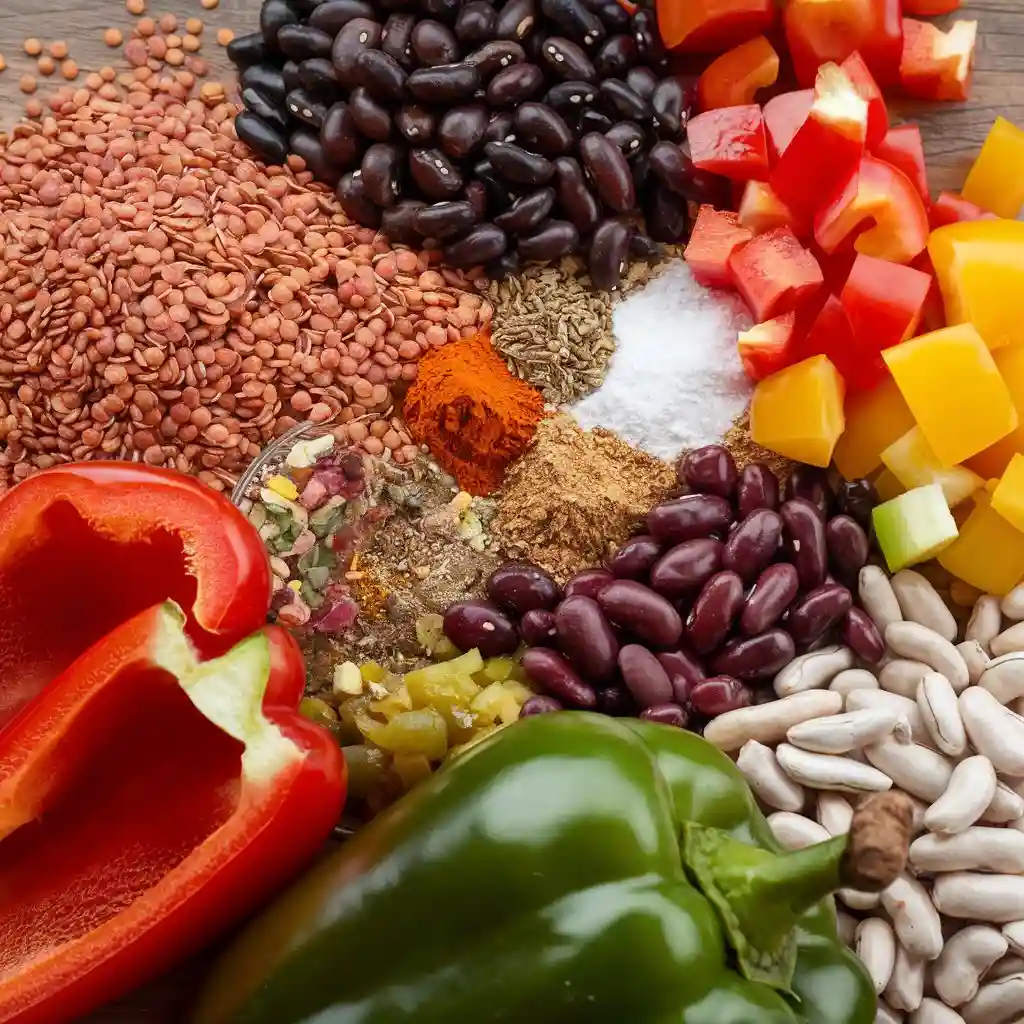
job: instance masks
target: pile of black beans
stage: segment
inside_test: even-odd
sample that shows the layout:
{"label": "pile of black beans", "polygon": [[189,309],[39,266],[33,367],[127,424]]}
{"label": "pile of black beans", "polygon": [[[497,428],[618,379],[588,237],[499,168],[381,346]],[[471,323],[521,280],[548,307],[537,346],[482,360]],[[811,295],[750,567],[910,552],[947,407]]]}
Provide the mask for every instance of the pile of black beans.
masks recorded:
{"label": "pile of black beans", "polygon": [[467,601],[451,606],[444,619],[445,634],[460,651],[477,647],[485,657],[512,653],[525,643],[522,667],[541,693],[525,703],[523,716],[572,707],[641,718],[696,729],[723,712],[775,698],[770,682],[795,656],[834,641],[846,644],[865,664],[876,665],[884,655],[884,642],[868,615],[855,605],[856,580],[871,553],[871,512],[878,499],[869,481],[846,482],[834,491],[824,470],[797,466],[782,488],[770,467],[752,462],[739,473],[728,450],[713,444],[686,455],[677,472],[688,493],[656,504],[646,516],[645,532],[626,540],[602,568],[583,570],[561,587],[537,566],[519,563],[502,566],[487,580],[488,601]]}
{"label": "pile of black beans", "polygon": [[[282,163],[290,151],[300,156],[317,178],[333,186],[347,214],[366,227],[381,228],[392,241],[443,248],[444,262],[459,267],[484,265],[495,279],[516,271],[521,261],[548,261],[576,251],[586,255],[595,287],[614,290],[630,258],[656,259],[662,244],[680,242],[688,233],[687,200],[722,203],[725,181],[698,171],[680,147],[695,98],[694,80],[669,74],[653,10],[638,8],[631,14],[612,0],[264,0],[259,32],[233,40],[227,54],[239,69],[244,109],[235,120],[238,137],[270,163]],[[642,214],[647,233],[635,228]]]}

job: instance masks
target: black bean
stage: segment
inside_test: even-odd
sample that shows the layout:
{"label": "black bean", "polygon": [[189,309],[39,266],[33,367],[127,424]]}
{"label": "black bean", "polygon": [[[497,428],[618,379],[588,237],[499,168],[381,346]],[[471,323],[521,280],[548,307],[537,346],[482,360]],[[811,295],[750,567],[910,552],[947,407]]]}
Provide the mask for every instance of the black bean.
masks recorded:
{"label": "black bean", "polygon": [[543,102],[563,115],[579,111],[596,99],[597,95],[597,88],[590,83],[577,81],[557,83],[545,95]]}
{"label": "black bean", "polygon": [[249,109],[236,114],[235,127],[238,138],[256,152],[263,160],[272,165],[284,165],[288,154],[288,141],[280,129],[273,126]]}
{"label": "black bean", "polygon": [[512,204],[515,198],[508,185],[497,173],[490,163],[485,160],[476,164],[472,169],[473,177],[484,186],[487,196],[487,207],[490,212],[495,215],[509,208]]}
{"label": "black bean", "polygon": [[681,649],[676,651],[662,652],[657,655],[659,661],[667,673],[673,688],[673,701],[683,706],[687,705],[691,689],[705,678],[705,672],[699,661],[686,650]]}
{"label": "black bean", "polygon": [[421,102],[441,105],[453,103],[472,97],[481,82],[478,70],[469,63],[458,63],[418,69],[408,76],[407,88],[414,98]]}
{"label": "black bean", "polygon": [[356,126],[362,135],[375,142],[385,142],[390,137],[392,128],[391,118],[388,108],[372,97],[365,87],[358,87],[349,95],[349,109]]}
{"label": "black bean", "polygon": [[[647,152],[642,148],[632,156],[626,154],[631,166],[631,171],[638,196],[639,195],[645,208],[649,201],[647,197],[648,192],[661,187],[651,179]],[[649,191],[648,184],[652,187]]]}
{"label": "black bean", "polygon": [[284,26],[297,24],[299,20],[299,15],[287,0],[264,0],[259,15],[260,30],[268,50],[278,50],[278,34]]}
{"label": "black bean", "polygon": [[645,141],[645,135],[643,131],[636,123],[629,121],[623,121],[613,125],[605,135],[615,144],[627,159],[641,152]]}
{"label": "black bean", "polygon": [[363,0],[327,0],[315,8],[309,18],[310,24],[334,36],[349,22],[357,18],[372,20],[375,15],[374,7]]}
{"label": "black bean", "polygon": [[374,143],[365,152],[361,165],[364,192],[370,200],[380,207],[387,208],[393,205],[397,201],[400,185],[400,171],[403,161],[403,154],[394,146],[384,143]]}
{"label": "black bean", "polygon": [[744,602],[744,585],[740,577],[732,571],[724,571],[716,574],[706,581],[688,616],[684,629],[684,636],[689,646],[699,654],[708,654],[714,651],[725,641]]}
{"label": "black bean", "polygon": [[801,587],[807,591],[823,585],[827,572],[827,550],[824,521],[817,506],[801,497],[782,503],[780,511],[784,524],[786,538],[791,554],[790,558],[799,575]]}
{"label": "black bean", "polygon": [[640,56],[649,64],[660,65],[666,61],[667,53],[661,39],[654,11],[641,8],[633,14],[631,21],[631,30],[637,45]]}
{"label": "black bean", "polygon": [[295,89],[286,94],[285,107],[294,118],[319,131],[328,110],[327,104],[316,98],[305,89]]}
{"label": "black bean", "polygon": [[605,38],[606,30],[600,19],[579,0],[541,0],[541,11],[551,21],[555,23],[564,35],[589,48],[599,43]]}
{"label": "black bean", "polygon": [[555,167],[552,162],[513,143],[501,142],[486,143],[485,152],[488,161],[497,173],[505,180],[516,184],[533,185],[542,185],[555,174]]}
{"label": "black bean", "polygon": [[400,104],[405,97],[406,73],[394,59],[380,50],[365,50],[359,56],[355,65],[355,73],[360,87],[364,87],[379,101]]}
{"label": "black bean", "polygon": [[461,651],[477,649],[482,657],[489,658],[513,653],[519,645],[518,634],[513,624],[494,606],[487,601],[471,601],[457,602],[449,607],[443,617],[443,630],[446,637]]}
{"label": "black bean", "polygon": [[530,610],[523,614],[519,622],[519,629],[523,642],[529,646],[552,646],[556,641],[556,634],[555,616],[552,611],[540,608]]}
{"label": "black bean", "polygon": [[523,63],[506,68],[493,75],[486,88],[486,96],[488,103],[495,107],[507,107],[514,106],[528,99],[540,89],[544,81],[544,75],[540,68],[531,63]]}
{"label": "black bean", "polygon": [[487,276],[494,281],[500,281],[519,273],[520,266],[517,253],[513,250],[509,250],[496,260],[492,261],[486,265]]}
{"label": "black bean", "polygon": [[746,596],[739,623],[741,631],[748,635],[756,635],[771,627],[778,621],[794,599],[799,589],[799,577],[794,567],[786,563],[778,563],[765,569]]}
{"label": "black bean", "polygon": [[770,467],[760,461],[747,464],[740,473],[737,488],[737,514],[741,520],[757,509],[777,509],[779,502],[779,484],[778,479]]}
{"label": "black bean", "polygon": [[289,0],[292,4],[302,16],[307,17],[325,0]]}
{"label": "black bean", "polygon": [[413,53],[421,66],[430,67],[454,63],[458,61],[461,55],[459,45],[455,35],[447,26],[429,19],[425,19],[418,22],[413,30],[411,40]]}
{"label": "black bean", "polygon": [[850,581],[854,580],[862,567],[866,564],[870,550],[870,543],[867,535],[858,522],[848,515],[839,515],[831,518],[826,527],[826,541],[830,566],[837,576]]}
{"label": "black bean", "polygon": [[873,484],[865,478],[851,481],[845,481],[838,488],[836,497],[839,510],[857,521],[862,528],[870,533],[872,526],[872,510],[879,502],[878,494]]}
{"label": "black bean", "polygon": [[664,258],[665,251],[662,245],[640,231],[634,231],[631,236],[629,250],[631,255],[648,262],[657,262]]}
{"label": "black bean", "polygon": [[434,115],[427,109],[418,105],[406,104],[395,114],[395,124],[399,131],[409,142],[419,145],[432,141],[436,128],[436,121]]}
{"label": "black bean", "polygon": [[412,178],[423,194],[428,198],[438,200],[453,198],[462,190],[463,179],[457,168],[453,165],[447,156],[437,149],[413,149],[409,156],[409,165]]}
{"label": "black bean", "polygon": [[289,57],[296,61],[302,61],[313,58],[330,58],[334,37],[310,25],[291,24],[283,26],[277,34],[278,47]]}
{"label": "black bean", "polygon": [[403,13],[396,13],[389,16],[383,28],[380,46],[382,51],[392,58],[406,70],[411,70],[414,66],[411,41],[412,33],[417,23],[415,15]]}
{"label": "black bean", "polygon": [[580,571],[568,580],[563,588],[564,597],[577,596],[587,596],[595,599],[604,588],[616,578],[609,571],[602,569],[586,569]]}
{"label": "black bean", "polygon": [[521,259],[542,262],[557,259],[575,250],[579,242],[579,236],[575,227],[566,220],[549,220],[538,229],[531,234],[519,237],[518,250]]}
{"label": "black bean", "polygon": [[426,205],[422,200],[414,199],[406,199],[400,201],[388,209],[384,210],[382,216],[381,229],[390,241],[408,244],[417,244],[421,241],[423,236],[415,227],[417,213]]}
{"label": "black bean", "polygon": [[512,112],[505,111],[496,113],[492,112],[484,137],[484,142],[492,142],[515,141],[514,116]]}
{"label": "black bean", "polygon": [[281,67],[281,71],[285,84],[287,92],[302,87],[302,78],[300,65],[293,60],[288,59]]}
{"label": "black bean", "polygon": [[572,596],[564,599],[554,611],[559,648],[569,659],[577,670],[590,682],[597,684],[610,681],[615,673],[619,644],[609,623],[597,602],[592,598],[581,596]]}
{"label": "black bean", "polygon": [[325,153],[333,162],[343,169],[351,168],[360,158],[362,147],[362,141],[352,112],[345,102],[340,101],[329,107],[321,126],[321,143]]}
{"label": "black bean", "polygon": [[457,159],[464,159],[474,153],[483,145],[486,131],[489,124],[489,113],[486,107],[480,103],[450,108],[443,116],[438,126],[438,143],[442,150],[450,156]]}
{"label": "black bean", "polygon": [[236,68],[241,69],[263,62],[267,56],[267,48],[261,32],[256,32],[236,37],[227,46],[226,53],[229,60]]}
{"label": "black bean", "polygon": [[356,17],[343,27],[335,38],[331,56],[339,83],[350,90],[361,84],[357,70],[357,60],[365,50],[378,48],[381,39],[382,27],[378,22]]}
{"label": "black bean", "polygon": [[693,165],[689,157],[674,142],[660,141],[650,151],[649,156],[651,171],[664,186],[678,195],[689,198]]}
{"label": "black bean", "polygon": [[597,603],[612,622],[629,631],[645,642],[659,648],[669,648],[677,644],[682,632],[682,621],[676,609],[663,597],[641,583],[631,580],[614,580],[599,593]]}
{"label": "black bean", "polygon": [[652,567],[649,576],[649,583],[652,589],[673,600],[697,593],[708,579],[722,568],[723,543],[715,538],[705,537],[686,541],[671,548]]}
{"label": "black bean", "polygon": [[495,25],[495,36],[499,39],[515,40],[520,42],[528,36],[533,29],[536,19],[536,7],[535,0],[508,0],[499,12]]}
{"label": "black bean", "polygon": [[630,538],[621,544],[608,562],[609,571],[616,577],[645,581],[650,569],[660,556],[663,550],[660,544],[651,535],[641,534]]}
{"label": "black bean", "polygon": [[242,90],[241,96],[242,102],[246,109],[256,115],[272,128],[283,136],[287,133],[288,122],[285,114],[263,94],[253,88]]}
{"label": "black bean", "polygon": [[459,42],[466,46],[477,46],[493,38],[497,20],[497,12],[488,0],[471,0],[460,10],[455,22],[454,31]]}
{"label": "black bean", "polygon": [[529,34],[524,40],[522,44],[528,61],[539,66],[543,66],[542,49],[545,38],[544,34],[539,32]]}
{"label": "black bean", "polygon": [[551,107],[541,103],[527,102],[518,106],[513,117],[517,135],[530,149],[549,157],[559,156],[569,151],[572,147],[574,140],[571,130],[562,117]]}
{"label": "black bean", "polygon": [[[494,218],[494,222],[508,234],[519,235],[529,233],[547,218],[554,204],[555,194],[553,188],[541,188],[516,200],[509,209]],[[523,258],[533,258],[520,251]]]}
{"label": "black bean", "polygon": [[677,704],[671,703],[664,703],[646,707],[638,714],[641,720],[653,722],[657,724],[685,728],[689,721],[689,716],[686,710]]}
{"label": "black bean", "polygon": [[480,216],[470,203],[463,200],[453,200],[425,206],[416,214],[414,225],[419,234],[425,238],[433,238],[443,241],[464,234],[478,222]]}
{"label": "black bean", "polygon": [[419,0],[419,7],[423,14],[430,18],[436,19],[448,23],[453,22],[461,4],[461,0]]}
{"label": "black bean", "polygon": [[630,693],[624,686],[614,685],[605,687],[598,692],[598,711],[605,715],[615,717],[632,717],[636,715],[637,709]]}
{"label": "black bean", "polygon": [[784,502],[793,498],[802,498],[808,500],[818,508],[823,518],[827,519],[830,514],[834,495],[827,476],[827,471],[818,467],[803,465],[796,465],[787,477],[783,493]]}
{"label": "black bean", "polygon": [[646,518],[648,531],[662,543],[674,545],[687,540],[723,533],[733,521],[733,513],[729,502],[719,496],[694,494],[664,501],[652,507]]}
{"label": "black bean", "polygon": [[460,198],[471,207],[478,221],[483,220],[487,212],[487,190],[482,182],[474,180],[466,184]]}
{"label": "black bean", "polygon": [[561,79],[568,81],[593,81],[597,76],[593,63],[581,47],[569,39],[550,35],[544,42],[541,48],[541,55],[547,69]]}
{"label": "black bean", "polygon": [[627,644],[620,649],[617,660],[622,679],[639,706],[645,708],[670,702],[673,698],[673,690],[668,674],[655,655],[642,645],[636,644]]}
{"label": "black bean", "polygon": [[599,97],[605,108],[613,117],[641,121],[646,120],[650,115],[648,104],[644,99],[621,80],[616,78],[606,78],[599,86]]}
{"label": "black bean", "polygon": [[575,132],[578,137],[593,132],[605,135],[614,127],[613,120],[601,111],[593,108],[587,108],[580,112],[575,123]]}
{"label": "black bean", "polygon": [[589,273],[594,287],[600,290],[613,291],[618,289],[626,266],[629,249],[631,227],[621,218],[608,218],[601,222],[593,233],[589,253]]}
{"label": "black bean", "polygon": [[795,657],[795,645],[789,634],[780,629],[774,629],[750,638],[731,641],[712,660],[711,666],[714,673],[727,675],[740,679],[755,679],[773,676]]}
{"label": "black bean", "polygon": [[599,17],[609,31],[622,32],[629,29],[630,17],[626,10],[615,0],[583,0],[584,5]]}
{"label": "black bean", "polygon": [[[550,692],[561,702],[577,708],[592,709],[597,706],[597,695],[593,688],[586,683],[570,663],[557,651],[542,647],[534,647],[525,651],[520,665],[531,681]],[[552,710],[548,705],[541,710]]]}
{"label": "black bean", "polygon": [[330,160],[320,142],[319,132],[301,128],[292,133],[289,140],[289,147],[291,152],[301,157],[316,179],[332,187],[336,186],[340,180],[343,169]]}
{"label": "black bean", "polygon": [[298,78],[301,86],[318,93],[324,93],[330,96],[335,94],[339,84],[336,77],[334,66],[329,59],[319,58],[312,58],[301,62],[298,66]]}
{"label": "black bean", "polygon": [[773,561],[780,548],[783,526],[782,518],[778,513],[765,509],[758,509],[748,515],[728,536],[723,554],[723,567],[734,571],[749,584],[755,580],[766,566]]}
{"label": "black bean", "polygon": [[645,190],[643,207],[645,225],[652,238],[660,242],[671,244],[678,243],[686,237],[689,220],[686,199],[670,191],[661,184],[654,184]]}
{"label": "black bean", "polygon": [[445,248],[443,254],[445,262],[457,267],[467,267],[487,263],[500,257],[507,247],[507,240],[504,232],[492,223],[484,223],[478,225],[460,239]]}
{"label": "black bean", "polygon": [[628,163],[618,147],[604,135],[591,131],[580,140],[579,150],[582,163],[601,200],[610,208],[621,213],[630,211],[635,205],[635,190]]}
{"label": "black bean", "polygon": [[552,697],[545,695],[534,695],[527,700],[520,709],[519,718],[527,718],[538,714],[549,713],[563,710],[563,706],[559,701]]}
{"label": "black bean", "polygon": [[280,68],[269,64],[256,64],[246,68],[239,77],[239,84],[241,89],[254,89],[271,99],[283,105],[287,89],[283,74]]}
{"label": "black bean", "polygon": [[596,54],[594,61],[595,69],[602,78],[613,77],[624,78],[637,59],[637,46],[631,35],[622,34],[613,36],[605,41]]}
{"label": "black bean", "polygon": [[477,68],[482,81],[487,81],[501,70],[526,61],[526,54],[522,46],[515,42],[505,39],[499,39],[484,44],[465,58],[465,63]]}
{"label": "black bean", "polygon": [[696,100],[696,92],[692,80],[673,76],[661,80],[651,95],[651,104],[654,114],[656,128],[661,135],[669,139],[681,139]]}
{"label": "black bean", "polygon": [[[626,84],[645,100],[651,99],[660,80],[650,68],[642,65],[630,68],[625,77]],[[628,37],[632,41],[632,37]]]}
{"label": "black bean", "polygon": [[810,591],[790,607],[786,621],[786,627],[796,644],[808,645],[819,639],[846,616],[852,606],[852,595],[846,587],[832,583],[827,583]]}
{"label": "black bean", "polygon": [[486,582],[487,596],[499,607],[519,617],[534,609],[553,609],[561,597],[561,590],[551,575],[539,567],[530,563],[513,562],[505,564],[491,573]]}

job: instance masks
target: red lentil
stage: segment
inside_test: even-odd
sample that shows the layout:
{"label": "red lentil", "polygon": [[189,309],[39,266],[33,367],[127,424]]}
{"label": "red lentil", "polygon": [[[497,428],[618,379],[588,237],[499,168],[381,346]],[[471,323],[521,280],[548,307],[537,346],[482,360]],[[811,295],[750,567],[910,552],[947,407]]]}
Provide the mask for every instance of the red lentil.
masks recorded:
{"label": "red lentil", "polygon": [[104,33],[104,42],[111,47],[119,47],[123,41],[123,33],[115,27],[111,27],[106,29]]}
{"label": "red lentil", "polygon": [[24,40],[23,45],[24,52],[29,56],[35,57],[41,54],[43,48],[41,42],[35,38],[28,38]]}

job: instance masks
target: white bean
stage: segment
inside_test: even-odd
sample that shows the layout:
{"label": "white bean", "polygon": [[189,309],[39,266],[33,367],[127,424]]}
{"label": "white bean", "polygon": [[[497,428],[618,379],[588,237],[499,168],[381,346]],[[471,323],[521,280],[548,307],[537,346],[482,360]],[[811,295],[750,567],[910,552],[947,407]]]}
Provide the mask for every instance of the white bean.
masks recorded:
{"label": "white bean", "polygon": [[919,872],[931,873],[983,871],[1009,874],[1024,871],[1024,834],[1013,829],[972,826],[954,835],[926,834],[915,839],[910,845],[909,858],[911,865]]}
{"label": "white bean", "polygon": [[1003,924],[1002,934],[1007,941],[1009,949],[1016,955],[1024,955],[1024,919]]}
{"label": "white bean", "polygon": [[885,990],[885,1001],[895,1009],[913,1012],[919,1007],[923,999],[926,968],[926,961],[919,957],[911,956],[901,943],[897,946],[894,965],[889,983]]}
{"label": "white bean", "polygon": [[770,745],[783,741],[789,728],[802,721],[841,712],[844,698],[836,692],[814,690],[760,705],[741,708],[720,715],[709,722],[704,731],[703,738],[724,751],[738,750],[746,742],[752,739]]}
{"label": "white bean", "polygon": [[1005,783],[999,782],[992,801],[980,820],[987,823],[1004,824],[1013,823],[1024,816],[1024,799]]}
{"label": "white bean", "polygon": [[882,897],[877,893],[863,892],[851,889],[841,889],[836,892],[836,896],[847,906],[853,910],[863,912],[872,910],[880,906]]}
{"label": "white bean", "polygon": [[964,753],[967,747],[967,737],[960,713],[957,695],[948,679],[940,673],[928,672],[918,685],[916,699],[927,730],[939,751],[953,757],[958,757]]}
{"label": "white bean", "polygon": [[903,615],[889,579],[884,570],[875,565],[866,565],[860,570],[858,578],[858,594],[861,604],[883,637],[888,626],[903,619]]}
{"label": "white bean", "polygon": [[851,692],[846,696],[845,707],[847,711],[854,711],[881,707],[890,708],[897,712],[898,716],[908,724],[910,733],[909,739],[918,743],[930,743],[931,739],[926,729],[915,700],[881,690],[858,689]]}
{"label": "white bean", "polygon": [[799,850],[831,838],[828,832],[816,822],[802,815],[791,812],[781,811],[768,815],[767,820],[773,834],[780,844],[789,850]]}
{"label": "white bean", "polygon": [[881,893],[882,905],[893,924],[897,937],[910,955],[928,960],[935,960],[940,954],[943,947],[942,927],[938,912],[923,885],[905,872]]}
{"label": "white bean", "polygon": [[1012,589],[1002,598],[1001,605],[1001,613],[1011,620],[1018,621],[1024,619],[1024,582],[1016,586]]}
{"label": "white bean", "polygon": [[841,693],[844,697],[854,690],[862,689],[877,690],[880,685],[878,680],[874,674],[868,670],[854,668],[844,670],[837,674],[828,686],[829,690]]}
{"label": "white bean", "polygon": [[904,619],[921,624],[935,632],[949,641],[953,641],[958,633],[956,621],[941,597],[929,581],[919,573],[908,569],[897,571],[891,578],[890,582]]}
{"label": "white bean", "polygon": [[924,997],[920,1005],[909,1017],[909,1024],[964,1024],[963,1018],[954,1010],[942,1002],[930,997]]}
{"label": "white bean", "polygon": [[1010,975],[982,985],[974,998],[962,1007],[962,1016],[967,1024],[1006,1024],[1017,1019],[1024,1010],[1024,973]]}
{"label": "white bean", "polygon": [[882,771],[847,757],[807,752],[789,744],[780,744],[776,749],[776,756],[781,767],[795,782],[813,789],[826,789],[852,793],[881,792],[891,788],[893,781]]}
{"label": "white bean", "polygon": [[990,761],[982,755],[974,755],[964,759],[954,767],[948,786],[942,796],[926,811],[924,823],[930,831],[942,834],[954,834],[962,832],[981,818],[995,796],[997,785],[996,773]]}
{"label": "white bean", "polygon": [[985,977],[986,982],[992,981],[1013,974],[1024,972],[1024,957],[1015,954],[1011,954],[1004,957],[990,968]]}
{"label": "white bean", "polygon": [[969,687],[959,697],[960,713],[969,738],[976,751],[988,757],[997,771],[1015,776],[1024,776],[1024,719],[999,703],[989,690],[982,687]]}
{"label": "white bean", "polygon": [[987,925],[969,925],[954,934],[948,939],[940,956],[934,965],[931,976],[932,985],[940,998],[951,1007],[959,1006],[973,998],[977,991],[981,979],[992,965],[1004,956],[1008,948],[1008,940],[997,930]]}
{"label": "white bean", "polygon": [[837,932],[838,936],[843,943],[852,948],[855,940],[856,930],[860,923],[858,919],[837,908],[836,912]]}
{"label": "white bean", "polygon": [[809,751],[826,754],[844,754],[891,735],[898,721],[897,713],[888,708],[873,708],[810,720],[792,727],[787,733],[788,742]]}
{"label": "white bean", "polygon": [[966,640],[960,643],[956,644],[956,648],[963,658],[968,668],[969,685],[977,685],[990,663],[990,658],[979,642],[974,640]]}
{"label": "white bean", "polygon": [[779,810],[797,812],[803,807],[805,796],[803,789],[798,785],[781,769],[771,748],[754,740],[748,740],[740,750],[736,764],[754,793],[764,804]]}
{"label": "white bean", "polygon": [[[932,900],[936,909],[946,916],[978,922],[1005,923],[1024,918],[1024,876],[1016,874],[989,874],[960,871],[937,875],[932,892]],[[955,843],[969,833],[964,833],[959,836],[950,837],[943,842]]]}
{"label": "white bean", "polygon": [[894,1010],[887,1005],[883,1000],[879,1000],[876,1010],[874,1024],[902,1024],[904,1018],[903,1014]]}
{"label": "white bean", "polygon": [[916,698],[917,687],[920,681],[929,673],[933,671],[930,666],[921,662],[901,658],[897,658],[890,661],[881,668],[878,678],[881,689],[912,699]]}
{"label": "white bean", "polygon": [[999,597],[987,594],[979,598],[975,604],[965,631],[965,638],[969,641],[977,641],[988,655],[991,641],[1002,630],[1002,616]]}
{"label": "white bean", "polygon": [[850,802],[840,794],[826,791],[818,793],[817,802],[817,818],[820,824],[833,836],[849,833],[853,815],[853,808]]}
{"label": "white bean", "polygon": [[990,660],[979,681],[979,685],[992,693],[995,698],[1004,705],[1024,696],[1024,652],[1015,652]]}
{"label": "white bean", "polygon": [[832,645],[797,657],[783,668],[775,677],[773,686],[778,697],[785,697],[812,689],[824,688],[840,672],[853,666],[855,659],[853,652],[845,646]]}
{"label": "white bean", "polygon": [[916,743],[901,743],[893,738],[888,738],[863,749],[870,764],[890,778],[895,785],[909,793],[931,803],[938,799],[946,789],[952,774],[952,765],[942,754]]}
{"label": "white bean", "polygon": [[945,676],[957,691],[964,689],[969,683],[969,673],[963,658],[951,642],[933,631],[917,623],[904,621],[891,624],[886,630],[885,637],[886,643],[901,657],[922,661]]}
{"label": "white bean", "polygon": [[1024,651],[1024,623],[1018,622],[996,636],[991,642],[990,646],[993,657],[999,657],[1006,654]]}
{"label": "white bean", "polygon": [[894,968],[896,953],[896,937],[891,925],[881,917],[872,917],[864,920],[857,926],[854,943],[854,950],[868,972],[877,995],[881,994],[888,984]]}

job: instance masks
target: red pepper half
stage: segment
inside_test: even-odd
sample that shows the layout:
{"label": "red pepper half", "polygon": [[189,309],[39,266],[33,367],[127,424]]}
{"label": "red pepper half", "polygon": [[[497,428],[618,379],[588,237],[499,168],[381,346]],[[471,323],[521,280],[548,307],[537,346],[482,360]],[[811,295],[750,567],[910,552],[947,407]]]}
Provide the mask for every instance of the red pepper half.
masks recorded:
{"label": "red pepper half", "polygon": [[961,6],[961,0],[902,0],[902,9],[905,16],[922,17],[931,17],[946,14],[956,10]]}
{"label": "red pepper half", "polygon": [[0,743],[0,935],[5,961],[0,980],[0,1019],[13,1024],[64,1024],[148,979],[205,944],[263,901],[313,857],[341,812],[345,766],[334,737],[297,713],[306,674],[296,641],[278,627],[266,627],[215,660],[199,663],[183,629],[185,618],[176,604],[165,603],[139,613],[89,649],[11,725]]}
{"label": "red pepper half", "polygon": [[896,263],[908,263],[922,251],[927,243],[929,231],[927,212],[915,187],[905,174],[888,164],[866,155],[838,197],[821,210],[815,220],[814,231],[816,242],[826,252],[833,252],[850,238],[858,252]]}
{"label": "red pepper half", "polygon": [[707,287],[732,288],[733,282],[728,260],[734,251],[753,237],[751,230],[741,225],[737,214],[729,211],[719,211],[707,204],[700,207],[684,252],[684,259],[696,280]]}
{"label": "red pepper half", "polygon": [[0,629],[0,727],[93,643],[142,609],[171,598],[188,612],[188,635],[204,656],[222,653],[265,622],[270,599],[270,566],[262,540],[243,515],[226,498],[192,478],[165,470],[123,462],[94,462],[58,467],[28,478],[0,499],[0,601],[4,609]]}
{"label": "red pepper half", "polygon": [[931,206],[929,212],[929,221],[932,229],[957,222],[984,219],[999,219],[993,214],[984,210],[979,206],[965,199],[960,194],[949,191],[941,191]]}
{"label": "red pepper half", "polygon": [[899,82],[909,95],[924,99],[960,101],[968,98],[971,84],[977,33],[977,21],[956,21],[946,33],[931,23],[908,18],[904,22],[904,40],[899,72]]}
{"label": "red pepper half", "polygon": [[922,139],[919,127],[915,124],[907,123],[889,129],[882,141],[874,147],[873,155],[904,173],[914,185],[926,209],[932,206]]}
{"label": "red pepper half", "polygon": [[814,89],[805,89],[780,94],[768,100],[763,107],[763,114],[769,145],[773,160],[777,160],[789,145],[797,132],[807,119],[814,102]]}
{"label": "red pepper half", "polygon": [[771,0],[656,0],[655,8],[661,37],[666,47],[692,53],[720,53],[763,32],[773,24],[776,8]]}
{"label": "red pepper half", "polygon": [[754,102],[756,91],[775,84],[779,70],[779,57],[769,41],[762,35],[736,46],[713,61],[698,79],[698,95],[699,107],[703,111],[724,107],[750,104]]}
{"label": "red pepper half", "polygon": [[888,110],[881,90],[859,52],[855,51],[843,61],[840,67],[853,84],[855,89],[868,105],[868,119],[865,140],[866,149],[872,150],[881,142],[889,128],[889,119]]}
{"label": "red pepper half", "polygon": [[781,227],[757,236],[734,252],[729,259],[729,266],[735,286],[758,321],[766,321],[796,310],[816,293],[823,283],[823,275],[813,255],[803,247],[789,228]]}
{"label": "red pepper half", "polygon": [[692,161],[696,167],[734,180],[768,179],[768,161],[767,142],[761,109],[756,103],[710,110],[691,118],[686,127]]}
{"label": "red pepper half", "polygon": [[747,376],[753,381],[759,381],[784,368],[794,361],[794,344],[796,333],[796,313],[790,312],[771,320],[757,324],[745,331],[739,333],[737,345],[738,354]]}

